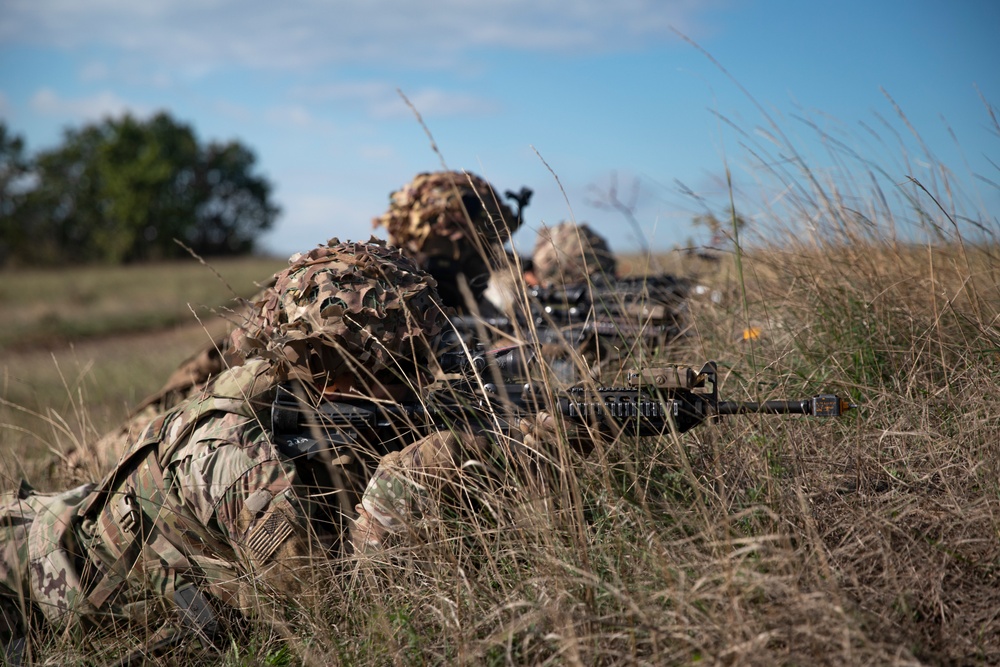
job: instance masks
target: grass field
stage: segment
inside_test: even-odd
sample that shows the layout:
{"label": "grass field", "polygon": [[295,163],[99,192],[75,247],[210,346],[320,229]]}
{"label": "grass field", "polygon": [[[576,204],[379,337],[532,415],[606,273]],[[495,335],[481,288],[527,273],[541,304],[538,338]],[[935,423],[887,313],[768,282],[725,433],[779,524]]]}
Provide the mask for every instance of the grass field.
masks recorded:
{"label": "grass field", "polygon": [[212,261],[211,269],[194,260],[148,266],[103,267],[74,267],[63,270],[42,269],[0,272],[0,352],[25,348],[52,347],[64,342],[96,337],[144,332],[194,322],[196,315],[204,319],[211,316],[211,311],[231,306],[235,297],[249,297],[256,292],[255,282],[263,281],[286,264],[285,259],[251,258]]}
{"label": "grass field", "polygon": [[54,450],[59,451],[81,440],[92,439],[121,422],[137,402],[158,388],[182,360],[228,328],[229,310],[236,306],[234,296],[251,297],[260,283],[286,264],[284,259],[254,258],[213,262],[211,270],[194,261],[148,266],[116,267],[76,267],[63,270],[18,271],[0,274],[0,422],[3,426],[5,483],[21,468],[31,471]]}
{"label": "grass field", "polygon": [[[721,298],[691,301],[692,332],[670,357],[685,364],[718,358],[726,375],[721,391],[729,398],[809,395],[823,389],[847,393],[861,406],[856,415],[836,421],[767,417],[732,418],[673,439],[608,442],[587,460],[577,460],[571,481],[547,502],[507,499],[509,524],[449,524],[450,537],[404,549],[371,576],[339,575],[320,604],[306,610],[299,641],[278,637],[266,629],[250,630],[220,656],[185,652],[158,657],[165,665],[194,660],[230,664],[284,663],[308,656],[319,664],[803,664],[994,664],[1000,661],[1000,456],[1000,270],[995,247],[919,246],[869,242],[822,247],[766,247],[744,254],[742,287],[731,257],[703,277]],[[175,363],[209,338],[196,324],[38,349],[20,348],[4,357],[4,486],[14,483],[21,469],[44,487],[44,469],[29,464],[42,450],[99,432],[163,379]],[[46,418],[25,419],[12,404],[30,404]],[[740,335],[748,323],[761,329],[760,339],[745,341]],[[76,651],[57,641],[46,650],[71,657]]]}
{"label": "grass field", "polygon": [[[778,174],[787,195],[765,229],[739,244],[732,234],[719,263],[697,263],[675,254],[670,265],[694,273],[709,292],[690,301],[688,335],[669,350],[668,361],[690,365],[719,360],[724,398],[802,397],[825,391],[847,394],[860,408],[838,420],[764,416],[731,417],[678,436],[601,442],[587,459],[574,454],[565,442],[552,442],[565,471],[542,495],[499,493],[481,499],[495,511],[461,518],[426,516],[421,539],[392,548],[380,560],[345,558],[311,595],[283,612],[294,620],[294,631],[277,632],[262,593],[256,622],[245,623],[214,653],[189,644],[149,659],[155,664],[536,665],[1000,665],[1000,230],[989,214],[958,216],[945,170],[940,191],[901,186],[918,225],[907,234],[869,172],[854,174],[850,193],[802,167],[799,175]],[[90,288],[77,271],[38,276],[13,288],[3,281],[2,460],[4,489],[24,474],[46,487],[45,455],[104,431],[225,322],[202,326],[183,315],[187,303],[223,305],[229,290],[191,297],[193,287],[216,282],[211,276],[171,287],[161,269],[121,272],[128,284],[164,287],[154,297],[113,284]],[[57,663],[89,664],[136,648],[128,636],[102,644],[41,633],[34,654]],[[170,328],[76,341],[77,332],[113,331],[122,315],[147,300],[154,316],[168,310]],[[226,280],[246,293],[272,270],[259,264]],[[56,321],[47,348],[37,348],[33,329]],[[62,302],[39,305],[30,295],[66,294]],[[77,310],[79,301],[102,305],[100,315]],[[85,324],[66,324],[63,319],[80,312]],[[137,329],[153,321],[136,312]]]}

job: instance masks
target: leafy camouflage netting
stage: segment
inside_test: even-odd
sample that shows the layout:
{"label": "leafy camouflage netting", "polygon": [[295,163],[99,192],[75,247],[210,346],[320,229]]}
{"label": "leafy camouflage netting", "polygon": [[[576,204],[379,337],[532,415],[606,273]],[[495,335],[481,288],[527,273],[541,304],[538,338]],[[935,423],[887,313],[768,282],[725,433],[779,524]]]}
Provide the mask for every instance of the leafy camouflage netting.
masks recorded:
{"label": "leafy camouflage netting", "polygon": [[383,226],[387,229],[391,243],[418,255],[456,254],[459,242],[479,236],[485,245],[502,245],[518,227],[521,221],[489,183],[473,173],[453,172],[419,173],[413,181],[390,195],[390,207],[384,215],[373,219],[373,227]]}
{"label": "leafy camouflage netting", "polygon": [[573,284],[586,282],[589,276],[600,274],[614,278],[616,269],[616,261],[605,239],[591,230],[587,224],[575,224],[571,222],[563,222],[555,227],[544,227],[539,231],[532,257],[533,270],[540,283],[544,286],[555,284]]}
{"label": "leafy camouflage netting", "polygon": [[290,267],[276,274],[274,286],[264,291],[252,305],[246,322],[232,334],[234,347],[246,356],[260,356],[276,362],[291,377],[316,382],[361,367],[372,373],[396,366],[400,359],[418,360],[426,355],[428,341],[440,331],[443,317],[433,278],[419,271],[414,262],[375,237],[366,242],[341,242],[334,237],[328,244],[290,258]]}

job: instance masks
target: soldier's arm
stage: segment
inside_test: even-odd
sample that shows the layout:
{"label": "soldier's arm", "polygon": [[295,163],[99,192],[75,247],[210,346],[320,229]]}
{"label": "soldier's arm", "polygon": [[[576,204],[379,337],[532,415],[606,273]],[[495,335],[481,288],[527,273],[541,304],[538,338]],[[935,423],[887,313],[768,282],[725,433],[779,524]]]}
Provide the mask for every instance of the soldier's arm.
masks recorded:
{"label": "soldier's arm", "polygon": [[274,593],[301,600],[302,593],[318,589],[307,582],[317,574],[316,564],[326,562],[327,556],[311,527],[309,506],[300,496],[295,467],[291,462],[278,456],[263,437],[257,442],[204,442],[201,454],[184,458],[175,475],[185,496],[184,501],[206,526],[218,532],[224,542],[231,546],[243,576],[240,596],[247,602],[259,598],[259,593]]}
{"label": "soldier's arm", "polygon": [[229,488],[217,507],[216,518],[241,560],[249,581],[267,592],[277,592],[295,598],[311,588],[309,581],[313,577],[315,565],[326,562],[327,556],[313,530],[307,505],[298,495],[294,467],[290,470],[281,462],[273,461],[259,464],[245,473]]}

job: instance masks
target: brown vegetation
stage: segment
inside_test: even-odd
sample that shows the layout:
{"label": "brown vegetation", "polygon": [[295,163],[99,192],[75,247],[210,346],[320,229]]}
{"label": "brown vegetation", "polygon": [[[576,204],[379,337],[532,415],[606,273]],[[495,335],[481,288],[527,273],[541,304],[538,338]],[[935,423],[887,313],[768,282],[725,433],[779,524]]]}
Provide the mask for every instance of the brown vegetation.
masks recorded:
{"label": "brown vegetation", "polygon": [[[807,395],[823,390],[847,391],[860,406],[855,416],[828,422],[792,417],[731,417],[674,439],[607,442],[584,461],[574,457],[562,481],[545,496],[498,495],[483,502],[494,511],[433,521],[420,544],[399,547],[380,562],[344,561],[321,608],[299,610],[308,651],[296,640],[292,651],[323,663],[624,664],[988,664],[1000,662],[1000,388],[998,261],[995,247],[909,246],[867,242],[826,247],[770,247],[743,255],[743,282],[729,260],[707,280],[722,298],[691,301],[691,335],[671,352],[671,360],[692,363],[714,357],[728,373],[721,390],[730,399]],[[260,659],[284,661],[283,640],[251,627],[246,638]],[[246,651],[233,645],[225,655],[162,655],[163,662],[199,659],[248,665]],[[93,388],[100,361],[82,370],[80,386]],[[761,329],[760,338],[743,339],[748,323]],[[56,433],[41,440],[58,446]],[[118,356],[129,349],[116,341]]]}
{"label": "brown vegetation", "polygon": [[[798,152],[772,127],[778,160],[764,147],[752,146],[763,165],[798,165],[802,174],[774,173],[785,208],[771,219],[799,221],[755,237],[752,250],[731,237],[733,253],[698,268],[709,295],[691,300],[689,336],[669,350],[669,361],[693,365],[716,358],[725,376],[720,391],[731,399],[848,393],[860,409],[839,421],[759,416],[731,417],[678,436],[601,443],[586,460],[556,442],[562,474],[545,489],[499,490],[479,498],[480,511],[427,517],[418,539],[388,550],[380,559],[341,559],[321,603],[286,610],[298,634],[277,636],[271,623],[243,624],[220,654],[186,646],[152,659],[168,664],[287,664],[505,664],[936,665],[1000,664],[1000,291],[999,231],[974,220],[976,243],[963,234],[949,171],[939,170],[935,196],[913,181],[900,187],[919,224],[906,231],[878,184],[886,172],[864,162],[855,182],[849,176],[827,182],[802,167]],[[40,653],[66,660],[92,654],[95,645],[42,635]],[[100,403],[76,399],[91,370],[84,361],[78,383],[68,383],[74,404],[100,410]],[[909,174],[907,155],[892,174]],[[59,433],[40,440],[58,447]],[[850,164],[855,153],[835,156]]]}

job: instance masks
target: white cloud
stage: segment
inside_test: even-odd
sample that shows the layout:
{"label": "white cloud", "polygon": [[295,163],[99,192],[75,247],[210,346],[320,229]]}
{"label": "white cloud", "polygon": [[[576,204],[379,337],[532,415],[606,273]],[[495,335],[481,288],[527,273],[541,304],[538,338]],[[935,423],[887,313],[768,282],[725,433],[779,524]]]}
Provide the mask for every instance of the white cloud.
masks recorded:
{"label": "white cloud", "polygon": [[87,82],[103,81],[107,79],[109,75],[109,69],[106,63],[99,61],[91,61],[82,66],[79,73],[80,81]]}
{"label": "white cloud", "polygon": [[292,89],[291,94],[301,99],[312,101],[331,101],[361,103],[367,105],[383,101],[390,97],[399,97],[393,87],[387,83],[376,81],[365,81],[363,82],[348,82],[318,85],[314,86],[297,86]]}
{"label": "white cloud", "polygon": [[320,65],[352,63],[425,67],[460,67],[469,53],[480,48],[573,53],[634,48],[642,44],[671,38],[669,25],[697,36],[699,15],[723,0],[499,0],[484,3],[464,0],[383,0],[375,3],[368,0],[301,0],[292,4],[260,0],[100,0],[82,3],[76,0],[7,0],[0,21],[0,43],[41,45],[70,49],[90,45],[109,46],[181,68],[196,65],[207,68],[237,65],[258,68],[295,69]]}
{"label": "white cloud", "polygon": [[317,132],[317,131],[326,133],[334,131],[335,127],[329,120],[318,117],[305,107],[297,105],[283,105],[266,109],[263,114],[266,120],[283,128],[295,128]]}
{"label": "white cloud", "polygon": [[266,113],[266,117],[273,122],[284,125],[290,125],[301,128],[307,128],[313,125],[316,121],[310,112],[303,107],[297,106],[282,106],[269,109]]}
{"label": "white cloud", "polygon": [[[369,116],[377,118],[408,117],[413,113],[396,88],[387,83],[375,81],[357,82],[327,84],[311,87],[300,86],[291,91],[294,97],[311,102],[334,102],[341,105],[350,104],[361,106]],[[500,102],[491,99],[463,93],[456,93],[434,88],[424,88],[414,91],[402,91],[421,115],[427,117],[443,117],[463,115],[480,115],[494,113],[500,109]]]}
{"label": "white cloud", "polygon": [[41,88],[31,97],[29,105],[32,110],[40,114],[52,116],[67,117],[75,119],[90,121],[99,120],[106,117],[117,117],[129,112],[137,116],[144,116],[149,114],[149,110],[144,107],[130,104],[111,92],[103,92],[89,96],[77,98],[64,98],[50,88]]}
{"label": "white cloud", "polygon": [[251,120],[253,116],[253,112],[248,107],[238,104],[226,99],[217,99],[211,104],[215,112],[227,119],[241,122],[245,122]]}
{"label": "white cloud", "polygon": [[[435,116],[478,115],[493,113],[499,110],[499,104],[488,99],[460,93],[455,93],[434,89],[423,89],[407,95],[410,102],[421,115],[429,117]],[[413,113],[402,99],[397,96],[394,100],[388,101],[383,105],[374,106],[371,111],[375,117],[391,117],[409,115]]]}

